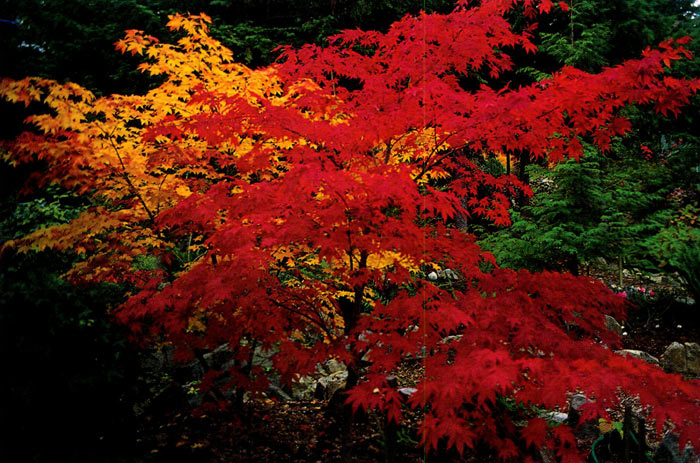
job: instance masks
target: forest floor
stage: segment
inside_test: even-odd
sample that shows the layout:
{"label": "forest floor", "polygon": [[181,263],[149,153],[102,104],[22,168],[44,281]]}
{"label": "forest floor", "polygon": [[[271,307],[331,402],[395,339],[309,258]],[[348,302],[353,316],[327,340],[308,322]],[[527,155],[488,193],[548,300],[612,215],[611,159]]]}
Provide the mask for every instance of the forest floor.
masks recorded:
{"label": "forest floor", "polygon": [[[147,461],[229,462],[234,463],[273,462],[305,463],[310,462],[342,462],[343,439],[354,463],[385,462],[464,462],[469,463],[498,461],[487,451],[473,452],[460,456],[453,452],[425,454],[417,442],[417,413],[408,411],[405,422],[396,431],[396,444],[386,449],[385,427],[381,417],[373,415],[359,417],[353,425],[350,437],[342,436],[324,400],[279,402],[267,399],[247,404],[243,416],[224,410],[194,413],[168,412],[157,415],[146,413],[138,434],[137,448]],[[673,298],[657,297],[641,307],[632,310],[623,325],[625,334],[622,338],[623,348],[642,350],[658,358],[671,342],[700,342],[700,323],[693,307],[673,302]],[[424,373],[419,360],[405,363],[396,374],[400,387],[414,385]],[[624,288],[645,288],[644,297],[651,291],[660,295],[667,295],[676,289],[664,284],[653,285],[632,276],[624,279]],[[606,282],[615,281],[616,276],[610,272],[598,271],[590,274]],[[585,454],[589,451],[592,439],[583,439],[578,443]],[[622,461],[613,455],[600,461],[608,463]]]}

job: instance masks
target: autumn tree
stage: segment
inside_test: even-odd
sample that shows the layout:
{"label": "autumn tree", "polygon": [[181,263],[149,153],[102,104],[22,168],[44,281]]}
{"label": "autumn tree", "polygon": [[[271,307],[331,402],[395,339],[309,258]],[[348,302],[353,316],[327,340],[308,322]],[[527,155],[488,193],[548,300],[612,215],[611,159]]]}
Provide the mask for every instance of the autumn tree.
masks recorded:
{"label": "autumn tree", "polygon": [[[466,234],[450,225],[457,214],[483,218],[507,226],[511,197],[532,192],[514,176],[494,176],[479,170],[477,160],[492,153],[522,153],[554,163],[582,156],[582,139],[607,151],[613,137],[626,134],[631,125],[618,111],[629,103],[648,104],[663,114],[676,114],[700,86],[699,80],[680,80],[664,74],[674,61],[689,57],[685,39],[670,40],[634,59],[592,75],[568,66],[536,84],[514,88],[467,85],[469,78],[484,71],[495,78],[512,69],[511,48],[535,52],[528,29],[516,33],[504,18],[516,2],[484,0],[477,6],[461,1],[450,15],[422,14],[395,22],[387,32],[346,31],[330,38],[327,45],[284,49],[279,63],[255,71],[234,62],[231,53],[207,35],[207,16],[172,17],[169,26],[185,33],[176,45],[163,44],[139,31],[129,31],[117,48],[144,56],[143,71],[162,76],[165,83],[144,95],[96,97],[75,85],[31,78],[1,83],[0,94],[12,101],[45,103],[51,111],[28,119],[37,127],[7,146],[9,159],[17,163],[42,160],[49,172],[34,179],[39,184],[54,182],[93,199],[96,204],[68,224],[45,228],[4,245],[26,252],[46,247],[72,249],[87,256],[67,276],[75,281],[120,281],[133,285],[133,296],[114,313],[138,338],[172,342],[183,362],[227,342],[232,362],[226,372],[210,371],[201,382],[204,390],[225,377],[228,387],[257,394],[267,389],[272,373],[288,384],[331,357],[348,365],[348,404],[357,409],[376,409],[400,421],[402,399],[386,378],[406,357],[422,356],[426,374],[408,404],[424,412],[421,430],[424,445],[435,449],[441,441],[462,451],[483,442],[505,460],[521,459],[545,444],[567,462],[580,458],[571,427],[550,427],[536,410],[565,406],[568,394],[579,390],[592,399],[582,409],[584,419],[607,415],[624,394],[640,398],[659,433],[670,420],[681,434],[681,443],[700,443],[699,384],[611,352],[620,340],[605,328],[603,315],[624,316],[624,301],[594,280],[550,272],[536,273],[503,269]],[[529,18],[567,5],[528,0],[521,5]],[[249,362],[257,347],[272,352],[273,373]],[[450,278],[433,280],[429,273],[448,269]]]}

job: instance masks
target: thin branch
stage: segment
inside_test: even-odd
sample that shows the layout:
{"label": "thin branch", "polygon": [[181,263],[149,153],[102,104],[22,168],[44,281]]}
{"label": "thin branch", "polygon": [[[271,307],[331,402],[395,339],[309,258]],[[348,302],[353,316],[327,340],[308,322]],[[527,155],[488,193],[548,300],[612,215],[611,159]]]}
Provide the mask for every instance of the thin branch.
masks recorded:
{"label": "thin branch", "polygon": [[439,148],[443,146],[447,141],[454,133],[447,135],[439,144],[438,143],[425,160],[423,164],[423,168],[421,170],[413,179],[415,182],[419,179],[433,167],[439,164],[443,160],[450,155],[454,153],[457,149],[448,150],[445,155],[438,157],[431,165],[430,161],[433,156],[438,152]]}
{"label": "thin branch", "polygon": [[149,208],[144,199],[129,177],[126,167],[121,154],[115,144],[111,133],[107,134],[105,130],[100,126],[100,130],[107,138],[116,154],[122,169],[122,176],[126,182],[131,191],[137,198],[140,202],[144,208],[151,222],[155,222],[155,217],[153,213]]}
{"label": "thin branch", "polygon": [[273,299],[268,300],[278,307],[300,316],[305,319],[321,328],[326,335],[331,339],[335,338],[333,334],[329,329],[321,320],[317,320],[309,315],[291,307],[278,301]]}
{"label": "thin branch", "polygon": [[398,137],[397,139],[392,142],[391,141],[387,142],[387,147],[385,151],[384,164],[388,164],[390,157],[391,151],[396,144],[403,138],[407,136],[415,130],[411,129]]}

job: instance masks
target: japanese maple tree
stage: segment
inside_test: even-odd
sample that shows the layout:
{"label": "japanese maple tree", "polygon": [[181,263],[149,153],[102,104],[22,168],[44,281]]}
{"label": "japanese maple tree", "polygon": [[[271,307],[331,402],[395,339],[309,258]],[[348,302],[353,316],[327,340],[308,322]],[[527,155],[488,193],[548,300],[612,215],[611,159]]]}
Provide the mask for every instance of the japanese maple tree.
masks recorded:
{"label": "japanese maple tree", "polygon": [[[38,79],[3,81],[0,92],[7,100],[46,103],[52,112],[29,118],[39,129],[6,146],[12,162],[46,161],[50,169],[38,182],[56,182],[100,202],[68,225],[53,226],[6,245],[25,251],[43,247],[74,248],[88,256],[69,275],[74,279],[125,281],[134,285],[134,295],[114,313],[140,337],[174,343],[180,360],[227,343],[233,360],[229,371],[207,373],[203,388],[225,373],[231,388],[262,393],[269,385],[269,373],[249,362],[257,347],[273,353],[274,373],[287,383],[314,370],[316,364],[333,357],[348,365],[348,403],[355,408],[383,410],[392,420],[401,420],[401,397],[386,379],[407,356],[422,355],[426,373],[409,405],[423,410],[422,442],[431,449],[442,440],[461,451],[480,442],[492,446],[503,460],[523,458],[530,446],[554,448],[563,460],[579,461],[572,428],[548,426],[535,409],[563,407],[570,392],[581,391],[592,399],[582,409],[584,419],[606,415],[623,394],[639,397],[659,431],[671,420],[685,441],[700,444],[700,384],[611,352],[620,339],[605,328],[604,315],[624,316],[624,301],[595,280],[548,272],[540,274],[502,269],[463,232],[451,225],[455,214],[478,215],[506,226],[511,196],[532,192],[513,176],[495,177],[479,170],[476,159],[490,153],[517,152],[553,162],[582,155],[582,138],[606,151],[613,137],[623,135],[631,126],[617,111],[628,104],[650,104],[663,113],[676,113],[700,87],[699,80],[679,80],[665,74],[673,60],[690,57],[681,38],[644,51],[642,57],[592,75],[569,67],[536,84],[515,88],[470,87],[465,83],[476,74],[499,78],[514,66],[507,51],[518,46],[535,53],[528,31],[516,33],[503,16],[519,4],[530,17],[554,8],[551,1],[482,0],[477,7],[461,0],[452,14],[406,17],[384,32],[346,31],[330,38],[327,45],[283,50],[279,63],[254,71],[234,62],[231,53],[207,35],[207,16],[171,17],[170,27],[186,33],[176,45],[163,44],[139,31],[129,31],[117,48],[146,56],[141,70],[162,75],[165,83],[144,95],[95,97],[77,86]],[[146,253],[161,262],[147,271],[134,263]],[[190,258],[174,264],[181,243],[194,248]],[[447,269],[447,279],[429,278],[429,273]],[[506,409],[504,400],[526,405]]]}

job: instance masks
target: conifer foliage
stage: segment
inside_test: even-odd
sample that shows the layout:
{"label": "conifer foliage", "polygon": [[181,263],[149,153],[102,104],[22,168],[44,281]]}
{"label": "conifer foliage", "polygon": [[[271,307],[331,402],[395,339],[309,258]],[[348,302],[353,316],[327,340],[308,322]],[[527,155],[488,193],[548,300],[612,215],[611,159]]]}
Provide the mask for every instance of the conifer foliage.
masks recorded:
{"label": "conifer foliage", "polygon": [[[567,395],[579,390],[592,399],[582,409],[584,419],[606,415],[623,394],[637,396],[660,432],[670,419],[685,441],[700,444],[700,384],[611,352],[620,340],[605,328],[603,314],[624,317],[624,301],[594,280],[565,274],[504,270],[466,234],[450,225],[456,214],[481,217],[506,226],[511,197],[532,192],[513,176],[495,177],[479,170],[475,159],[489,153],[517,152],[553,162],[580,157],[584,138],[606,151],[613,137],[625,134],[631,126],[617,111],[628,104],[649,104],[663,114],[677,114],[700,87],[699,80],[680,80],[664,74],[676,59],[690,58],[682,38],[644,51],[642,57],[591,75],[568,66],[534,85],[516,88],[465,85],[476,73],[498,78],[513,67],[508,51],[519,48],[535,53],[528,31],[516,33],[503,16],[518,5],[531,17],[567,6],[564,2],[484,0],[477,5],[461,0],[452,14],[405,17],[385,33],[350,30],[331,37],[326,45],[284,50],[279,63],[255,71],[235,62],[230,52],[208,36],[206,15],[171,17],[169,27],[184,32],[177,44],[163,44],[139,31],[128,31],[116,48],[145,58],[140,70],[162,76],[163,84],[143,95],[119,95],[97,98],[79,86],[34,78],[1,82],[0,95],[11,101],[45,104],[49,112],[29,118],[36,128],[6,146],[11,163],[44,162],[48,168],[36,182],[57,184],[92,198],[94,205],[68,224],[49,227],[4,245],[25,252],[42,248],[73,249],[84,256],[68,276],[76,282],[107,280],[132,284],[134,294],[114,312],[139,338],[173,342],[182,361],[227,342],[233,359],[227,372],[210,371],[202,383],[204,389],[225,376],[236,391],[264,392],[272,373],[288,384],[331,357],[348,364],[348,403],[356,409],[377,409],[400,421],[402,400],[385,378],[408,356],[423,356],[426,374],[408,405],[423,409],[422,440],[431,449],[443,442],[462,451],[484,442],[504,460],[525,458],[542,445],[555,450],[563,461],[579,461],[572,428],[548,425],[538,411],[566,405]],[[255,348],[273,352],[274,369],[269,372],[249,363]],[[431,279],[428,274],[446,269],[447,278]]]}

